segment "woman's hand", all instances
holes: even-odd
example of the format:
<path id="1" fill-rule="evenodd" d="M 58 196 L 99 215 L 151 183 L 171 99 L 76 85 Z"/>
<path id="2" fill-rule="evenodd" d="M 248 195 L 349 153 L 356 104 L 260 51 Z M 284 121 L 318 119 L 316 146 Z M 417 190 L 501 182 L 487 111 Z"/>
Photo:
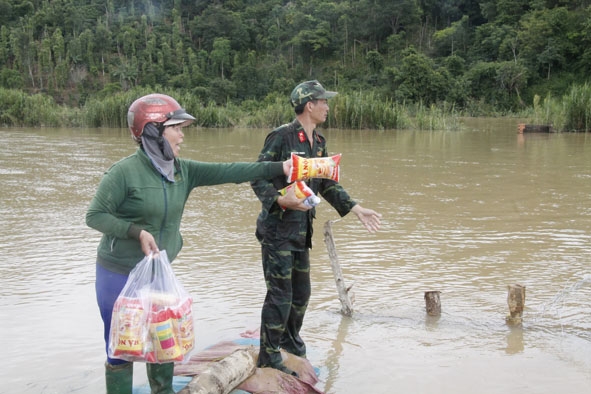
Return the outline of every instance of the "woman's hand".
<path id="1" fill-rule="evenodd" d="M 283 162 L 283 170 L 286 177 L 290 177 L 289 176 L 292 170 L 292 160 L 290 159 Z"/>
<path id="2" fill-rule="evenodd" d="M 143 253 L 147 256 L 152 253 L 156 256 L 159 252 L 158 247 L 152 234 L 144 230 L 142 230 L 139 235 L 139 239 Z"/>

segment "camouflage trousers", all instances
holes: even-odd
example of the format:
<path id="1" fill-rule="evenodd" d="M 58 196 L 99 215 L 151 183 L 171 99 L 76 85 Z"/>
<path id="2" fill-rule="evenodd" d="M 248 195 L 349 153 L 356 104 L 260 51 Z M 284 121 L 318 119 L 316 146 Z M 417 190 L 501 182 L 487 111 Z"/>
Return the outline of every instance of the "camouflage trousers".
<path id="1" fill-rule="evenodd" d="M 262 259 L 267 291 L 261 314 L 261 322 L 260 351 L 257 366 L 262 367 L 274 367 L 282 365 L 280 348 L 292 354 L 302 357 L 306 356 L 306 347 L 299 334 L 311 294 L 309 250 L 300 252 L 275 250 L 262 246 Z"/>

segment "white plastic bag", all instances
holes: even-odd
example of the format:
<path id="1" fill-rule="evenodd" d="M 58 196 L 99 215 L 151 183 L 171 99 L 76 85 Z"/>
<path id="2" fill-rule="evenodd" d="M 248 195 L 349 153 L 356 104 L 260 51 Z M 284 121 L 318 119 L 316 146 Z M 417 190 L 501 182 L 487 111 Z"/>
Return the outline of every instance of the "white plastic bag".
<path id="1" fill-rule="evenodd" d="M 192 299 L 175 276 L 165 250 L 155 255 L 147 256 L 132 270 L 125 285 L 115 303 L 111 323 L 108 354 L 112 358 L 151 363 L 182 362 L 187 361 L 194 346 L 194 331 L 192 311 Z"/>

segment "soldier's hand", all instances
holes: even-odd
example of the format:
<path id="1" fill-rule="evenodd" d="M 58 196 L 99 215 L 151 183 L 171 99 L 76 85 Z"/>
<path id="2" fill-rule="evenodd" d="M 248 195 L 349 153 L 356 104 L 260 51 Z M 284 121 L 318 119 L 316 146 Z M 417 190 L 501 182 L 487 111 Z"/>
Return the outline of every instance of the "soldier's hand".
<path id="1" fill-rule="evenodd" d="M 304 204 L 305 198 L 300 199 L 296 196 L 293 188 L 290 188 L 285 195 L 279 196 L 277 201 L 279 205 L 287 209 L 298 210 L 303 211 L 307 211 L 312 208 Z"/>
<path id="2" fill-rule="evenodd" d="M 356 214 L 358 218 L 364 226 L 369 232 L 375 232 L 379 230 L 380 226 L 380 219 L 382 215 L 370 209 L 364 208 L 357 204 L 352 208 L 352 212 Z"/>

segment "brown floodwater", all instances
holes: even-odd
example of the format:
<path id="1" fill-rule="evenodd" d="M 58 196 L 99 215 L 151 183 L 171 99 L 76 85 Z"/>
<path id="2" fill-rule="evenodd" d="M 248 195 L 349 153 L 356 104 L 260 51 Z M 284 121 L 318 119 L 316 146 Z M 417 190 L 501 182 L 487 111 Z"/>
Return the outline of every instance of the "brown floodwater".
<path id="1" fill-rule="evenodd" d="M 339 217 L 325 200 L 319 204 L 312 251 L 313 293 L 302 334 L 309 347 L 309 359 L 320 371 L 318 387 L 328 393 L 517 393 L 524 394 L 587 393 L 591 382 L 591 134 L 517 134 L 516 119 L 468 119 L 459 131 L 424 131 L 326 130 L 330 153 L 341 153 L 341 184 L 363 205 L 383 213 L 381 232 L 369 235 L 352 214 L 333 223 L 333 235 L 346 284 L 354 284 L 355 300 L 353 317 L 343 317 L 322 231 L 323 223 Z M 102 326 L 94 296 L 94 258 L 100 234 L 84 225 L 85 212 L 103 172 L 114 162 L 136 150 L 126 129 L 10 129 L 0 129 L 0 335 L 3 350 L 0 363 L 0 393 L 104 393 Z M 220 341 L 237 338 L 242 331 L 257 328 L 264 291 L 259 249 L 253 231 L 260 205 L 247 183 L 195 189 L 188 202 L 182 225 L 185 246 L 174 264 L 176 272 L 193 297 L 198 350 Z M 202 161 L 254 161 L 261 147 L 267 130 L 216 130 L 189 128 L 180 155 Z M 507 285 L 526 285 L 526 302 L 522 326 L 507 325 Z M 424 291 L 441 291 L 442 314 L 438 318 L 425 315 Z M 136 384 L 146 383 L 144 368 L 136 368 Z"/>

